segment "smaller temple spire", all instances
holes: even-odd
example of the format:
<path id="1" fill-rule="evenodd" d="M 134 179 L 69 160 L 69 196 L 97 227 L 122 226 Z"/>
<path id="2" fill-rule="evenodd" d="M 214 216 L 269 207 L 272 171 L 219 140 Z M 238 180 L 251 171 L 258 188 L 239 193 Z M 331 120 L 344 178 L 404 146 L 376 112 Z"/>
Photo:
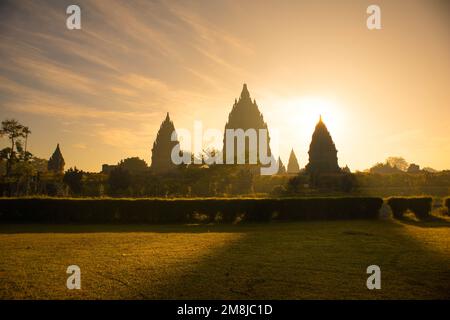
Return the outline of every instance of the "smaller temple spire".
<path id="1" fill-rule="evenodd" d="M 291 151 L 287 167 L 287 173 L 290 174 L 297 174 L 300 170 L 300 169 L 297 158 L 294 152 L 293 148 L 292 147 Z"/>
<path id="2" fill-rule="evenodd" d="M 61 152 L 60 150 L 59 143 L 57 143 L 57 146 L 54 152 L 48 161 L 47 166 L 48 171 L 51 171 L 57 173 L 63 173 L 64 171 L 65 162 Z"/>
<path id="3" fill-rule="evenodd" d="M 278 160 L 278 174 L 285 174 L 286 172 L 286 168 L 283 163 L 281 159 L 281 157 L 279 157 Z"/>

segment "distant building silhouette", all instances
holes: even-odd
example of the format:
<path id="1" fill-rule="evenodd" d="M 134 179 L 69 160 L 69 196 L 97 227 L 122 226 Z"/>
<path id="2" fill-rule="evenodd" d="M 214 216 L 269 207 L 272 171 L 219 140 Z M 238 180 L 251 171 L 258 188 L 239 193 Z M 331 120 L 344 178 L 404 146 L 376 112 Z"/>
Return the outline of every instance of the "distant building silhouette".
<path id="1" fill-rule="evenodd" d="M 246 84 L 244 84 L 239 100 L 235 102 L 229 115 L 228 120 L 225 126 L 225 132 L 223 142 L 223 149 L 224 163 L 226 163 L 226 154 L 231 151 L 227 149 L 226 142 L 226 129 L 242 129 L 244 132 L 249 129 L 253 129 L 256 130 L 257 138 L 257 144 L 256 148 L 259 148 L 259 138 L 258 133 L 261 128 L 267 130 L 267 156 L 271 155 L 269 144 L 270 140 L 267 124 L 264 121 L 263 116 L 259 110 L 256 101 L 252 100 Z M 249 152 L 250 148 L 249 143 L 249 138 L 246 137 L 245 153 L 246 151 L 245 159 L 245 163 L 249 163 Z M 234 156 L 236 160 L 238 152 L 237 151 L 237 140 L 235 137 L 234 146 Z M 254 150 L 257 154 L 257 164 L 261 164 L 260 161 L 259 149 Z"/>
<path id="2" fill-rule="evenodd" d="M 116 165 L 103 164 L 102 167 L 101 173 L 106 174 L 108 174 L 118 166 Z"/>
<path id="3" fill-rule="evenodd" d="M 287 169 L 287 173 L 290 174 L 295 174 L 299 173 L 300 169 L 297 158 L 295 154 L 293 149 L 292 148 L 290 155 L 288 164 Z"/>
<path id="4" fill-rule="evenodd" d="M 60 150 L 59 143 L 58 143 L 56 148 L 54 152 L 48 161 L 47 166 L 48 171 L 50 171 L 56 173 L 63 173 L 64 171 L 65 162 L 61 152 Z"/>
<path id="5" fill-rule="evenodd" d="M 151 164 L 151 168 L 154 173 L 165 173 L 172 170 L 176 168 L 177 165 L 173 163 L 171 157 L 172 149 L 178 144 L 179 144 L 178 140 L 174 141 L 171 141 L 172 134 L 175 130 L 174 125 L 169 116 L 168 112 L 165 119 L 162 123 L 158 132 L 152 148 Z"/>
<path id="6" fill-rule="evenodd" d="M 338 165 L 337 150 L 330 134 L 326 126 L 320 117 L 319 121 L 316 126 L 312 138 L 309 150 L 309 162 L 306 167 L 306 172 L 311 174 L 332 173 L 338 173 L 341 171 Z"/>

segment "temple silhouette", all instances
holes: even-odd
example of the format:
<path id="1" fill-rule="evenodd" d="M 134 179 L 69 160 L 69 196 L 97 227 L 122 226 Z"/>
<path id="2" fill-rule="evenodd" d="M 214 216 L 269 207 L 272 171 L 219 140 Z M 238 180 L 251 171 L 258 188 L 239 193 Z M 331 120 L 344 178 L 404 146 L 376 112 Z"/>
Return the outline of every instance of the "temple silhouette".
<path id="1" fill-rule="evenodd" d="M 326 126 L 323 121 L 321 115 L 319 121 L 317 124 L 313 133 L 308 154 L 309 154 L 309 162 L 305 169 L 307 173 L 314 175 L 325 173 L 339 173 L 341 170 L 338 164 L 337 150 L 330 134 Z"/>
<path id="2" fill-rule="evenodd" d="M 256 150 L 253 151 L 248 137 L 245 138 L 245 162 L 247 165 L 250 161 L 249 156 L 249 152 L 254 152 L 257 156 L 256 163 L 261 165 L 260 160 L 259 148 L 260 142 L 258 133 L 261 128 L 267 131 L 266 142 L 266 148 L 267 152 L 266 156 L 271 156 L 270 145 L 270 138 L 267 124 L 264 120 L 262 113 L 261 113 L 255 100 L 252 101 L 246 84 L 244 84 L 239 100 L 236 100 L 228 117 L 228 121 L 225 125 L 223 144 L 223 150 L 224 164 L 226 161 L 227 153 L 233 151 L 228 149 L 227 145 L 226 130 L 229 129 L 235 130 L 242 129 L 244 132 L 249 129 L 254 129 L 257 134 L 256 140 L 257 140 L 256 146 Z M 234 141 L 228 142 L 229 145 L 231 142 L 234 147 L 233 153 L 235 160 L 238 155 L 237 144 L 237 138 L 234 138 Z"/>
<path id="3" fill-rule="evenodd" d="M 47 170 L 56 173 L 63 173 L 64 171 L 65 161 L 60 150 L 60 148 L 59 143 L 58 143 L 55 150 L 52 155 L 49 159 L 47 165 Z"/>
<path id="4" fill-rule="evenodd" d="M 156 173 L 165 173 L 171 171 L 175 169 L 177 165 L 172 162 L 171 155 L 172 150 L 179 142 L 178 140 L 172 141 L 171 137 L 173 132 L 176 132 L 175 127 L 171 119 L 168 111 L 166 117 L 162 123 L 158 132 L 152 149 L 151 166 L 152 171 Z"/>
<path id="5" fill-rule="evenodd" d="M 288 174 L 295 175 L 303 171 L 311 175 L 340 173 L 342 171 L 338 164 L 337 150 L 331 136 L 321 116 L 312 135 L 308 155 L 309 153 L 309 161 L 305 168 L 302 170 L 293 149 L 291 151 L 287 167 L 284 166 L 280 156 L 277 161 L 278 167 L 278 174 Z M 252 100 L 246 84 L 244 84 L 239 99 L 236 99 L 229 114 L 225 127 L 223 143 L 223 159 L 226 164 L 226 154 L 231 151 L 227 149 L 226 130 L 231 129 L 236 130 L 241 128 L 244 132 L 249 129 L 253 129 L 257 132 L 261 129 L 265 129 L 267 133 L 267 156 L 271 156 L 270 145 L 269 147 L 270 139 L 268 126 L 263 117 L 255 100 Z M 151 163 L 151 168 L 154 173 L 166 173 L 174 170 L 177 166 L 171 161 L 171 155 L 172 149 L 180 142 L 171 140 L 172 133 L 176 130 L 174 124 L 167 113 L 166 117 L 162 123 L 157 134 L 152 150 Z M 246 135 L 245 146 L 245 163 L 240 165 L 248 165 L 250 148 L 249 139 Z M 234 155 L 236 164 L 237 152 L 237 140 L 234 136 Z M 260 160 L 259 149 L 253 150 L 257 155 L 257 161 L 256 166 L 261 165 Z M 257 134 L 257 147 L 259 147 L 259 137 Z"/>
<path id="6" fill-rule="evenodd" d="M 293 149 L 292 148 L 290 155 L 288 164 L 287 169 L 287 173 L 290 174 L 298 174 L 300 171 L 300 169 L 297 158 L 295 154 Z"/>

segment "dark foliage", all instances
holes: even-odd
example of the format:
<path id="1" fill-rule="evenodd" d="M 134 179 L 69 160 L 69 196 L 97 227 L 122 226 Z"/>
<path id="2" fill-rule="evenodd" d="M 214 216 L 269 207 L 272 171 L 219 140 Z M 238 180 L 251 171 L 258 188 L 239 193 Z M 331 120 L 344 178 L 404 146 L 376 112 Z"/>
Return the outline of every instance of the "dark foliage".
<path id="1" fill-rule="evenodd" d="M 68 185 L 73 195 L 80 195 L 82 192 L 82 185 L 83 187 L 82 181 L 84 173 L 84 172 L 79 170 L 75 167 L 76 168 L 71 168 L 65 172 L 63 179 L 63 182 L 67 185 Z"/>
<path id="2" fill-rule="evenodd" d="M 45 190 L 47 195 L 52 196 L 57 196 L 58 194 L 58 185 L 56 183 L 52 182 L 47 182 L 45 185 Z"/>
<path id="3" fill-rule="evenodd" d="M 120 161 L 117 166 L 122 168 L 122 169 L 126 170 L 132 174 L 138 174 L 144 172 L 149 168 L 146 162 L 143 160 L 137 157 L 131 157 Z"/>
<path id="4" fill-rule="evenodd" d="M 126 194 L 127 190 L 130 186 L 131 182 L 131 174 L 126 170 L 121 167 L 116 167 L 111 171 L 109 176 L 108 179 L 109 190 L 111 195 L 120 194 Z"/>
<path id="5" fill-rule="evenodd" d="M 404 213 L 409 210 L 415 214 L 417 218 L 422 220 L 427 219 L 430 215 L 432 204 L 432 197 L 390 197 L 387 202 L 390 207 L 391 207 L 393 214 L 395 218 L 399 219 L 403 218 Z"/>
<path id="6" fill-rule="evenodd" d="M 275 199 L 175 199 L 144 199 L 140 200 L 118 199 L 47 199 L 43 198 L 33 199 L 20 199 L 14 198 L 0 199 L 0 222 L 67 223 L 148 223 L 163 224 L 167 223 L 218 222 L 231 223 L 241 220 L 245 222 L 267 222 L 271 220 L 289 221 L 294 220 L 333 220 L 356 219 L 377 219 L 382 202 L 382 198 L 297 198 Z"/>

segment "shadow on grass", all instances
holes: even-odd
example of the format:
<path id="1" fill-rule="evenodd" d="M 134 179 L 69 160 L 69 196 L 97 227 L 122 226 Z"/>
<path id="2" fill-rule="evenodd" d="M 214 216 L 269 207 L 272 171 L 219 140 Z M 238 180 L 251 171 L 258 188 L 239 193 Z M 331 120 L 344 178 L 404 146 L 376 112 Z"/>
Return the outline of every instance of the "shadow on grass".
<path id="1" fill-rule="evenodd" d="M 450 273 L 448 256 L 443 256 L 427 247 L 405 232 L 405 225 L 392 221 L 348 221 L 332 222 L 295 223 L 270 230 L 255 230 L 246 232 L 245 236 L 239 241 L 216 250 L 213 255 L 202 258 L 193 265 L 184 267 L 180 272 L 171 276 L 170 280 L 158 287 L 147 287 L 144 282 L 140 290 L 149 297 L 161 299 L 422 299 L 450 299 Z M 366 286 L 367 275 L 366 268 L 374 264 L 380 266 L 382 271 L 382 290 L 368 290 Z"/>
<path id="2" fill-rule="evenodd" d="M 397 220 L 400 222 L 409 225 L 411 225 L 423 228 L 440 228 L 445 227 L 450 228 L 450 219 L 443 217 L 442 217 L 435 215 L 431 215 L 431 216 L 424 220 L 418 220 L 415 218 L 411 216 L 405 216 L 402 218 Z"/>

